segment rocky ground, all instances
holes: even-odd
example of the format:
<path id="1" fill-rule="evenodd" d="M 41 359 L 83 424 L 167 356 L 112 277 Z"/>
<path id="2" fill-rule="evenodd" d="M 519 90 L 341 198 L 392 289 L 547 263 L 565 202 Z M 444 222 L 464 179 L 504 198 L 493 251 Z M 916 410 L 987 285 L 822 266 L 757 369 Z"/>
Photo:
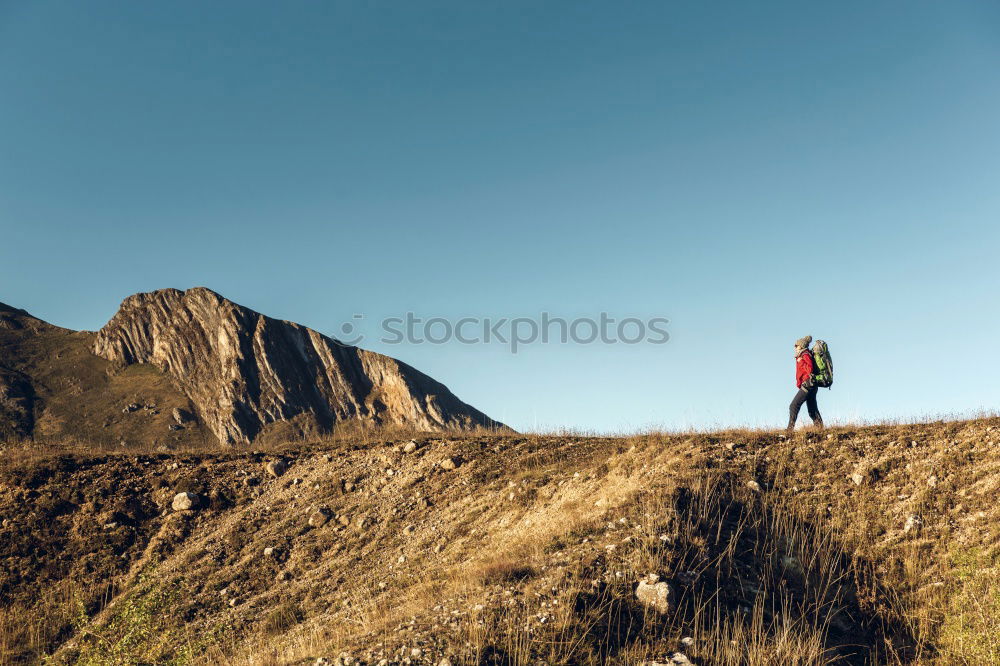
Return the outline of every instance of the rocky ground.
<path id="1" fill-rule="evenodd" d="M 838 429 L 793 436 L 749 431 L 623 438 L 545 437 L 510 435 L 327 440 L 263 450 L 191 453 L 7 449 L 0 475 L 0 655 L 2 663 L 153 663 L 359 664 L 400 663 L 670 663 L 737 664 L 1000 663 L 999 523 L 1000 419 Z"/>

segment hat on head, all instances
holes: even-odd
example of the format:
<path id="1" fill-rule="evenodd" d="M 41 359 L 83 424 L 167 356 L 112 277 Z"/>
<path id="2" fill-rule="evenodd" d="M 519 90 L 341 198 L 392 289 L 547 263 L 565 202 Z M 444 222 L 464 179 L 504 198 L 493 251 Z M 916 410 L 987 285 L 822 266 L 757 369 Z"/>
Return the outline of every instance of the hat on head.
<path id="1" fill-rule="evenodd" d="M 809 344 L 811 343 L 812 339 L 811 334 L 799 339 L 795 342 L 795 347 L 808 348 Z"/>

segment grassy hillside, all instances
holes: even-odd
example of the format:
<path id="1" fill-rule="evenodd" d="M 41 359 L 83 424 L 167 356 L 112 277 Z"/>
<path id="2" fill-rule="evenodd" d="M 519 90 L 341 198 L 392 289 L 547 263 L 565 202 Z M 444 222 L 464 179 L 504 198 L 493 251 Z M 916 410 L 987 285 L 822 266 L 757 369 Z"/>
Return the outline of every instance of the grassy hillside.
<path id="1" fill-rule="evenodd" d="M 805 664 L 1000 664 L 1000 507 L 995 499 L 1000 481 L 1000 418 L 961 422 L 837 429 L 785 438 L 777 433 L 737 431 L 710 434 L 601 438 L 476 435 L 452 438 L 410 437 L 334 439 L 252 452 L 176 453 L 6 449 L 0 479 L 0 663 L 110 664 L 171 663 L 239 664 L 388 663 L 594 663 Z M 640 581 L 667 596 L 659 609 L 635 597 Z M 174 512 L 170 504 L 178 491 L 197 494 L 200 508 Z M 289 465 L 281 477 L 270 476 L 264 465 L 281 459 Z"/>
<path id="2" fill-rule="evenodd" d="M 189 422 L 181 429 L 171 430 L 173 408 L 192 410 L 189 402 L 164 373 L 151 364 L 118 368 L 92 353 L 95 333 L 58 328 L 0 302 L 0 388 L 15 377 L 26 387 L 28 416 L 9 413 L 13 410 L 0 399 L 0 442 L 15 439 L 33 439 L 37 445 L 46 446 L 63 442 L 85 442 L 106 447 L 143 445 L 175 448 L 214 443 L 214 438 L 197 422 Z M 138 406 L 134 411 L 122 411 L 129 405 Z M 27 427 L 13 427 L 26 421 Z"/>

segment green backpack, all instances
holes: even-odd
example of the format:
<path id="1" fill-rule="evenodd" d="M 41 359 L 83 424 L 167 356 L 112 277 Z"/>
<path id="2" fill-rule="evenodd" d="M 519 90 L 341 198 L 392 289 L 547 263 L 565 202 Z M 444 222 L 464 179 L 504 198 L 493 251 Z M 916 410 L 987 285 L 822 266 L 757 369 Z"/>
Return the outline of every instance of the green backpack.
<path id="1" fill-rule="evenodd" d="M 814 362 L 814 372 L 812 376 L 813 385 L 820 387 L 831 387 L 833 382 L 833 367 L 832 360 L 827 343 L 822 340 L 816 340 L 813 344 L 811 350 Z"/>

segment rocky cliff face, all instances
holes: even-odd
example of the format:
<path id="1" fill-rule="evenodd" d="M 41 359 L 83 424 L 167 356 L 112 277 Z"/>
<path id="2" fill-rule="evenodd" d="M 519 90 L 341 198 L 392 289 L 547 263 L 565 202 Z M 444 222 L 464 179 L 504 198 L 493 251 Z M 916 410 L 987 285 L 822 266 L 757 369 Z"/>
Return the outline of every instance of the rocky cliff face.
<path id="1" fill-rule="evenodd" d="M 461 429 L 500 426 L 484 414 L 459 400 L 445 386 L 413 368 L 387 356 L 344 345 L 313 330 L 291 322 L 276 320 L 234 303 L 203 287 L 186 290 L 166 289 L 127 297 L 117 314 L 97 334 L 93 349 L 97 355 L 123 366 L 140 363 L 154 364 L 171 376 L 193 405 L 199 419 L 224 443 L 250 442 L 270 424 L 290 422 L 300 431 L 329 431 L 337 422 L 356 421 L 378 425 L 399 425 L 428 430 Z"/>

